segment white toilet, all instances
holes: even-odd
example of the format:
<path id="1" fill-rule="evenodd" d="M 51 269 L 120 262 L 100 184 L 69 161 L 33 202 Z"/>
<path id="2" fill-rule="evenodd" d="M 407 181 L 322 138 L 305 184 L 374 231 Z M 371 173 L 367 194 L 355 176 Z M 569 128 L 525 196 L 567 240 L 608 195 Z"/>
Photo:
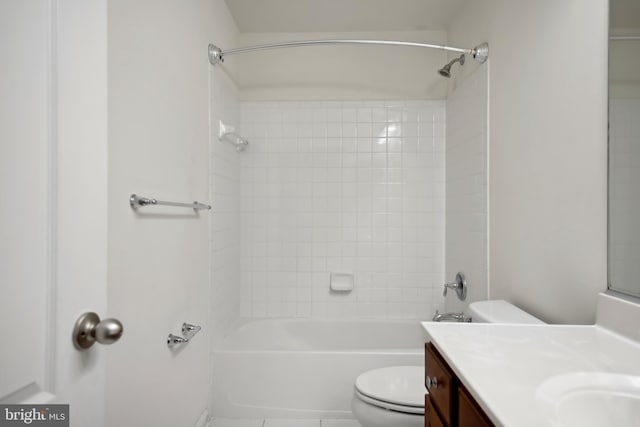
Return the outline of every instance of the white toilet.
<path id="1" fill-rule="evenodd" d="M 534 324 L 542 324 L 546 323 L 504 300 L 487 300 L 474 302 L 469 305 L 467 311 L 473 322 L 478 323 L 501 323 Z"/>
<path id="2" fill-rule="evenodd" d="M 422 427 L 424 423 L 424 396 L 426 392 L 424 385 L 424 366 L 392 366 L 368 371 L 361 374 L 355 381 L 354 392 L 351 405 L 353 414 L 363 427 Z M 473 322 L 496 323 L 544 324 L 544 322 L 503 300 L 477 301 L 470 304 L 467 311 Z"/>

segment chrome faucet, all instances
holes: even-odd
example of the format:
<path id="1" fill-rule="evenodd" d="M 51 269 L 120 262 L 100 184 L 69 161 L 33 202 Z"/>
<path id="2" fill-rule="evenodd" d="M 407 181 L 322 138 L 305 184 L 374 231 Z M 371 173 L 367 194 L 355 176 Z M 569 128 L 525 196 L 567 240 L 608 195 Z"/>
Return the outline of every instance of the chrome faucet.
<path id="1" fill-rule="evenodd" d="M 435 322 L 449 321 L 464 322 L 471 322 L 473 318 L 467 317 L 462 313 L 440 313 L 437 309 L 435 314 L 432 320 Z"/>

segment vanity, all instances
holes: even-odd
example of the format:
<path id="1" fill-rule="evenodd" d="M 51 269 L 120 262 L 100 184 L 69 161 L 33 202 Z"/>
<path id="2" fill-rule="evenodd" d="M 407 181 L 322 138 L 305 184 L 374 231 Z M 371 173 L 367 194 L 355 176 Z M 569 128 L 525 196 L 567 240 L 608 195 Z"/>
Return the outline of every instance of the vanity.
<path id="1" fill-rule="evenodd" d="M 425 398 L 425 426 L 464 427 L 502 426 L 507 427 L 541 427 L 640 426 L 640 306 L 624 299 L 601 293 L 598 297 L 597 320 L 595 325 L 546 325 L 422 322 L 429 339 L 425 347 L 425 384 L 431 392 Z"/>
<path id="2" fill-rule="evenodd" d="M 430 393 L 425 395 L 425 427 L 441 427 L 464 426 L 489 427 L 493 425 L 482 409 L 460 381 L 433 344 L 429 342 L 425 344 L 425 382 L 428 386 Z"/>

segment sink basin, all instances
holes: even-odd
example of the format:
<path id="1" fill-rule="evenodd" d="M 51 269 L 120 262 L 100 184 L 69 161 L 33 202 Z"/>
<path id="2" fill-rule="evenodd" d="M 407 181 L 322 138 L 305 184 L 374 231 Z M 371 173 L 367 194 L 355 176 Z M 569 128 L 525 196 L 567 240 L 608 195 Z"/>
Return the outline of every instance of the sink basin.
<path id="1" fill-rule="evenodd" d="M 536 390 L 536 398 L 539 409 L 554 427 L 640 426 L 640 376 L 598 372 L 580 372 L 555 376 L 542 383 Z"/>

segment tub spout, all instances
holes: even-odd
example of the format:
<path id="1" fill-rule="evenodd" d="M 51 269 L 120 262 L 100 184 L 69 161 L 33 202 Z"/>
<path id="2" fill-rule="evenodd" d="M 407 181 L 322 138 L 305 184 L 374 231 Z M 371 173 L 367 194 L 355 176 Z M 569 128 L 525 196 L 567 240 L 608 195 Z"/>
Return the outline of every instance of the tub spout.
<path id="1" fill-rule="evenodd" d="M 437 309 L 435 314 L 432 320 L 436 322 L 448 321 L 463 322 L 470 322 L 472 321 L 471 317 L 467 317 L 462 313 L 440 313 Z"/>

